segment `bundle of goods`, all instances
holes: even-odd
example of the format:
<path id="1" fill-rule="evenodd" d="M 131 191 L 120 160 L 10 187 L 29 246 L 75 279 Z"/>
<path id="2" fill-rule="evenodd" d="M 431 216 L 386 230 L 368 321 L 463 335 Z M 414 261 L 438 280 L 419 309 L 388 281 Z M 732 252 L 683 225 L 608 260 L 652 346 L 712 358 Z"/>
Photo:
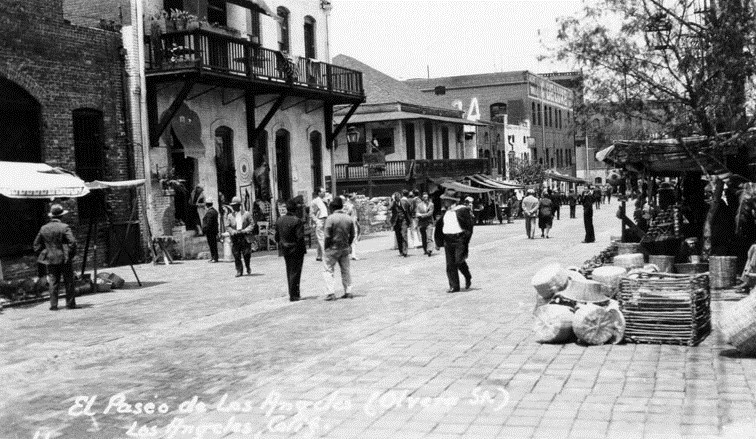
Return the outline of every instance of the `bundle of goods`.
<path id="1" fill-rule="evenodd" d="M 613 263 L 615 258 L 618 253 L 618 242 L 613 241 L 612 244 L 603 250 L 596 256 L 590 259 L 586 260 L 580 268 L 579 273 L 590 279 L 594 269 L 601 266 Z"/>
<path id="2" fill-rule="evenodd" d="M 733 256 L 709 256 L 710 286 L 713 289 L 718 289 L 729 288 L 735 285 L 737 275 L 736 271 L 737 261 L 737 257 Z"/>
<path id="3" fill-rule="evenodd" d="M 719 326 L 726 342 L 732 345 L 739 351 L 748 355 L 756 355 L 756 294 L 751 294 L 741 300 L 724 309 L 719 320 Z"/>
<path id="4" fill-rule="evenodd" d="M 626 323 L 621 311 L 620 311 L 618 302 L 612 300 L 609 305 L 604 307 L 591 303 L 579 305 L 577 310 L 574 315 L 572 326 L 574 332 L 580 342 L 590 345 L 601 345 L 610 342 L 616 344 L 623 340 Z"/>
<path id="5" fill-rule="evenodd" d="M 537 292 L 536 303 L 537 308 L 547 304 L 557 292 L 564 290 L 567 286 L 571 275 L 560 264 L 554 263 L 544 267 L 533 276 L 531 283 Z"/>
<path id="6" fill-rule="evenodd" d="M 115 289 L 119 289 L 123 287 L 125 283 L 124 279 L 113 273 L 101 272 L 97 274 L 98 282 L 99 286 L 99 280 L 101 280 L 109 284 L 110 284 L 110 288 Z"/>
<path id="7" fill-rule="evenodd" d="M 678 344 L 692 346 L 697 344 L 707 336 L 711 329 L 711 321 L 709 283 L 708 275 L 704 274 L 687 275 L 636 271 L 630 273 L 620 281 L 619 301 L 626 321 L 625 337 L 629 341 L 640 343 Z"/>
<path id="8" fill-rule="evenodd" d="M 673 272 L 675 256 L 665 255 L 649 255 L 649 263 L 656 265 L 658 267 L 660 272 L 665 272 L 669 273 Z"/>
<path id="9" fill-rule="evenodd" d="M 574 315 L 570 307 L 554 304 L 548 304 L 540 307 L 536 310 L 535 315 L 534 332 L 536 337 L 536 341 L 540 343 L 565 343 L 571 341 L 574 335 L 572 327 L 572 323 Z"/>

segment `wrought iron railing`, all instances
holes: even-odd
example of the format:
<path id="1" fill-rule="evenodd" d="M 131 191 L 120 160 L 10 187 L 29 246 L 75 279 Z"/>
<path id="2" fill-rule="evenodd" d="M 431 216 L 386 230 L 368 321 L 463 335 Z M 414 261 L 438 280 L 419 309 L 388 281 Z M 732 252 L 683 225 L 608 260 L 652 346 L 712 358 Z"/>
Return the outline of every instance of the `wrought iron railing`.
<path id="1" fill-rule="evenodd" d="M 283 53 L 262 47 L 243 38 L 220 34 L 213 30 L 201 28 L 163 34 L 158 37 L 148 37 L 146 41 L 146 72 L 167 71 L 191 68 L 247 77 L 253 79 L 288 83 L 335 92 L 362 96 L 364 93 L 361 72 L 311 59 L 285 56 Z"/>

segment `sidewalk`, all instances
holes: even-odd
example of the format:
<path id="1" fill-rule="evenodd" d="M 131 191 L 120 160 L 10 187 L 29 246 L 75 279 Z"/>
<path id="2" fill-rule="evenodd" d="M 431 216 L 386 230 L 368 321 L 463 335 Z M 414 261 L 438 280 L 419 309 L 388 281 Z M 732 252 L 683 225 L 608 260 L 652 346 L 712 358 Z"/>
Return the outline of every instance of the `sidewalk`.
<path id="1" fill-rule="evenodd" d="M 127 437 L 141 437 L 208 438 L 326 437 L 330 438 L 717 437 L 734 431 L 736 422 L 753 435 L 756 391 L 756 360 L 741 358 L 713 332 L 698 348 L 630 344 L 610 346 L 541 345 L 534 342 L 531 331 L 534 296 L 529 280 L 537 269 L 549 262 L 578 265 L 608 245 L 609 236 L 619 234 L 615 203 L 596 211 L 597 244 L 583 244 L 582 218 L 557 220 L 549 240 L 526 240 L 523 222 L 475 227 L 469 261 L 473 277 L 473 290 L 447 295 L 443 255 L 425 256 L 417 249 L 406 259 L 391 250 L 392 236 L 387 233 L 360 243 L 361 261 L 353 262 L 355 299 L 323 302 L 320 265 L 310 250 L 304 266 L 302 293 L 311 300 L 287 302 L 283 261 L 272 254 L 253 259 L 253 277 L 234 278 L 233 264 L 189 261 L 173 266 L 138 265 L 139 276 L 150 285 L 81 297 L 82 310 L 49 313 L 44 305 L 4 310 L 0 318 L 0 353 L 0 438 L 32 438 L 36 432 L 54 432 L 52 437 L 109 439 Z M 138 403 L 165 404 L 166 413 L 135 413 Z M 132 283 L 129 266 L 113 270 Z M 88 416 L 80 414 L 95 394 Z"/>

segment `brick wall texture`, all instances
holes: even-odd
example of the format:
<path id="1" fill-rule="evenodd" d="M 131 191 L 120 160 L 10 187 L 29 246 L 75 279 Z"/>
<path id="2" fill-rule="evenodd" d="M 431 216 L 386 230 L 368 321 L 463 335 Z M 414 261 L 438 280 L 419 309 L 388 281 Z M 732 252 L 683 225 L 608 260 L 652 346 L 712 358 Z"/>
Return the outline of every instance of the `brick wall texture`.
<path id="1" fill-rule="evenodd" d="M 123 64 L 121 52 L 122 41 L 119 33 L 69 24 L 64 20 L 62 0 L 3 0 L 0 4 L 0 75 L 20 86 L 39 102 L 41 110 L 41 148 L 43 162 L 70 170 L 76 169 L 74 149 L 72 113 L 74 109 L 87 108 L 101 111 L 104 118 L 104 139 L 106 162 L 105 179 L 114 181 L 132 178 L 135 172 L 123 107 Z M 131 190 L 113 190 L 106 195 L 112 222 L 128 221 L 131 211 Z M 2 259 L 3 275 L 7 280 L 37 272 L 27 257 L 7 257 Z M 64 220 L 73 227 L 79 243 L 78 267 L 89 225 L 78 217 L 76 201 L 68 200 L 63 203 L 72 212 Z M 104 265 L 108 251 L 108 230 L 104 221 L 100 223 L 97 239 L 99 250 L 97 264 Z"/>

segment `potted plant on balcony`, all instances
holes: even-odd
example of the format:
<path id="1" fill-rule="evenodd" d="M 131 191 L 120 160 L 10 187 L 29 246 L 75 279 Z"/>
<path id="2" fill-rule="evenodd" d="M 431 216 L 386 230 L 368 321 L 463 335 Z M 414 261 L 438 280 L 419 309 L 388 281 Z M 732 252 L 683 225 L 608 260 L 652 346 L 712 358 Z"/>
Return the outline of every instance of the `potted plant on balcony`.
<path id="1" fill-rule="evenodd" d="M 196 21 L 197 17 L 190 13 L 186 11 L 177 9 L 171 9 L 168 19 L 172 26 L 174 30 L 179 31 L 186 30 L 189 22 L 192 21 Z"/>

